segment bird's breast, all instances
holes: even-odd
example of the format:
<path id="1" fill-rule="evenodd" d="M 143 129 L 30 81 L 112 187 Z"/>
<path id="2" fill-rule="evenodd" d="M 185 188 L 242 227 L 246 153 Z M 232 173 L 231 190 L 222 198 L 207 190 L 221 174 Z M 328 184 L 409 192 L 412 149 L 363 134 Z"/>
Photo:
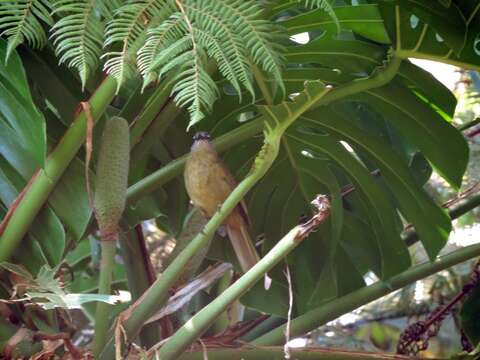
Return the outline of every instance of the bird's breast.
<path id="1" fill-rule="evenodd" d="M 219 173 L 218 164 L 218 160 L 208 152 L 203 151 L 191 152 L 185 168 L 185 180 L 186 188 L 190 198 L 195 205 L 207 213 L 210 217 L 217 211 L 218 206 L 222 204 L 228 194 L 219 183 L 219 178 L 223 175 Z"/>

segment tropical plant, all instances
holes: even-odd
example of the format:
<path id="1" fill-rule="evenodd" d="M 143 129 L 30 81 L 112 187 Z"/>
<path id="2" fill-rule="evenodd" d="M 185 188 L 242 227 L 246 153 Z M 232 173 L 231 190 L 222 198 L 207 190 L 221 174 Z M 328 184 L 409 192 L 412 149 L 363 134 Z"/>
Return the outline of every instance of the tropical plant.
<path id="1" fill-rule="evenodd" d="M 0 2 L 0 59 L 0 204 L 0 259 L 3 263 L 1 290 L 5 299 L 14 296 L 37 306 L 24 307 L 17 302 L 7 302 L 1 324 L 2 350 L 12 356 L 28 356 L 41 350 L 39 340 L 59 340 L 48 335 L 76 331 L 63 312 L 51 308 L 79 308 L 96 326 L 94 355 L 110 360 L 129 349 L 123 345 L 139 337 L 140 344 L 163 359 L 202 357 L 201 347 L 181 356 L 204 333 L 204 343 L 230 345 L 240 338 L 255 345 L 276 345 L 285 342 L 285 336 L 299 336 L 342 314 L 426 276 L 480 254 L 477 244 L 437 259 L 452 229 L 451 219 L 478 205 L 478 195 L 449 213 L 430 198 L 423 188 L 434 170 L 458 191 L 468 160 L 468 146 L 461 133 L 451 124 L 456 102 L 454 95 L 431 75 L 410 62 L 409 58 L 430 59 L 473 70 L 480 69 L 480 2 L 462 0 L 419 2 L 411 0 L 331 1 L 150 0 L 122 1 L 20 0 Z M 115 261 L 111 246 L 98 239 L 88 190 L 92 183 L 119 196 L 89 170 L 90 159 L 98 160 L 102 130 L 116 115 L 129 122 L 130 149 L 129 182 L 118 239 L 121 261 Z M 241 182 L 206 225 L 191 213 L 181 174 L 192 138 L 187 129 L 210 132 L 227 165 Z M 243 197 L 247 201 L 252 233 L 261 244 L 257 250 L 265 257 L 254 267 L 231 285 L 231 274 L 226 272 L 215 287 L 208 272 L 190 286 L 181 300 L 178 290 L 168 303 L 198 302 L 202 309 L 183 324 L 176 308 L 165 317 L 165 306 L 177 284 L 220 260 L 238 265 L 229 244 L 214 234 L 225 218 Z M 159 228 L 173 238 L 188 240 L 156 280 L 151 274 L 141 224 L 153 218 Z M 412 268 L 408 245 L 419 239 L 432 261 Z M 254 320 L 232 326 L 226 314 L 227 309 L 239 310 L 239 299 Z M 95 301 L 112 303 L 120 298 L 110 290 L 128 290 L 133 298 L 127 311 L 124 303 L 109 306 L 101 303 L 95 317 Z M 278 356 L 278 349 L 262 350 L 246 348 L 237 353 L 244 358 Z M 183 274 L 200 250 L 204 250 L 213 237 L 209 251 L 187 278 Z M 327 194 L 330 200 L 320 197 L 319 213 L 309 205 L 317 194 Z M 367 287 L 363 275 L 372 271 L 380 281 Z M 267 272 L 273 281 L 268 291 L 258 282 Z M 214 350 L 218 358 L 232 357 L 232 349 Z M 103 249 L 101 271 L 98 275 L 100 242 Z M 99 168 L 96 174 L 112 174 Z M 330 213 L 322 212 L 329 201 Z M 76 351 L 66 339 L 69 352 Z"/>

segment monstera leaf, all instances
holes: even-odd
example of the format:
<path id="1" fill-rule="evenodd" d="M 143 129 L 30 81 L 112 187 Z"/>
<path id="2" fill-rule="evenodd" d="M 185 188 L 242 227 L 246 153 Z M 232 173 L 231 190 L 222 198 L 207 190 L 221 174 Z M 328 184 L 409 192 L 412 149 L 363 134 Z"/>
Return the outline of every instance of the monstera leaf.
<path id="1" fill-rule="evenodd" d="M 422 190 L 424 171 L 429 176 L 430 165 L 454 187 L 460 186 L 468 159 L 468 147 L 462 136 L 451 124 L 456 102 L 454 95 L 429 74 L 405 60 L 395 79 L 385 86 L 359 93 L 307 112 L 291 126 L 282 139 L 280 153 L 273 166 L 247 197 L 247 201 L 255 237 L 262 242 L 262 252 L 266 252 L 291 228 L 297 224 L 302 215 L 310 213 L 309 201 L 319 192 L 331 195 L 333 207 L 331 219 L 288 257 L 292 278 L 297 313 L 301 313 L 365 285 L 362 277 L 368 270 L 385 280 L 411 266 L 407 247 L 400 236 L 405 221 L 413 223 L 430 258 L 434 260 L 447 241 L 451 227 L 449 216 Z M 293 94 L 303 91 L 305 81 L 316 80 L 336 86 L 365 78 L 381 65 L 387 54 L 385 46 L 396 34 L 386 35 L 380 10 L 375 4 L 339 7 L 338 20 L 348 32 L 341 38 L 333 36 L 334 27 L 323 12 L 316 10 L 292 17 L 283 22 L 290 34 L 305 32 L 312 34 L 313 40 L 304 45 L 290 44 L 286 56 L 289 66 L 284 75 L 287 92 Z M 211 131 L 215 137 L 229 133 L 245 122 L 253 127 L 259 120 L 258 109 L 246 99 L 241 103 L 227 92 L 214 108 L 213 115 L 202 124 L 201 129 Z M 271 306 L 275 298 L 288 296 L 288 287 L 283 271 L 284 265 L 279 265 L 271 274 L 274 279 L 271 292 L 266 292 L 258 283 L 243 299 L 244 303 L 259 310 L 285 316 L 287 303 Z M 261 136 L 244 142 L 226 153 L 225 160 L 240 180 L 246 175 L 261 144 Z M 227 241 L 217 242 L 224 250 L 213 252 L 216 258 L 223 252 L 228 260 L 233 258 Z M 355 187 L 355 192 L 341 199 L 341 189 L 348 185 Z M 373 27 L 367 30 L 361 23 L 362 18 L 373 22 Z M 369 173 L 380 169 L 380 176 L 374 177 Z M 424 43 L 439 44 L 437 40 Z"/>

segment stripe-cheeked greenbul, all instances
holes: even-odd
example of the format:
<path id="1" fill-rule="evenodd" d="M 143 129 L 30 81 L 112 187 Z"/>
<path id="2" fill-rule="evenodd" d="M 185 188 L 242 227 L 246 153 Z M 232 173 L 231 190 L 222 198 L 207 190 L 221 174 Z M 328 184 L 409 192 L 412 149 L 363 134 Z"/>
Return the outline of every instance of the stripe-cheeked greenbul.
<path id="1" fill-rule="evenodd" d="M 200 132 L 194 135 L 190 154 L 186 162 L 184 174 L 186 188 L 193 205 L 200 209 L 208 218 L 212 217 L 237 185 L 236 181 L 222 161 L 210 140 L 209 134 L 205 132 Z M 245 204 L 242 200 L 228 216 L 224 222 L 225 227 L 243 272 L 246 272 L 258 262 L 259 258 L 248 232 L 249 221 Z"/>

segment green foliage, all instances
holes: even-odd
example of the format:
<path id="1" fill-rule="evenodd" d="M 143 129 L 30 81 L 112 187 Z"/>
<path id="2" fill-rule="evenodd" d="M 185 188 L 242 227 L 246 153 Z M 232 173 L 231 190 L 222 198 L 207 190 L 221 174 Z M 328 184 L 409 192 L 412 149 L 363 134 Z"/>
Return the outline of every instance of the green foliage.
<path id="1" fill-rule="evenodd" d="M 68 66 L 76 69 L 80 77 L 83 89 L 90 75 L 96 68 L 100 58 L 103 42 L 103 25 L 96 13 L 95 5 L 99 2 L 95 0 L 84 1 L 68 0 L 59 0 L 54 3 L 54 7 L 53 15 L 57 15 L 61 17 L 51 29 L 52 35 L 55 39 L 53 43 L 59 56 L 59 64 L 66 63 Z"/>
<path id="2" fill-rule="evenodd" d="M 363 276 L 371 270 L 388 286 L 389 280 L 409 267 L 411 259 L 401 235 L 405 222 L 412 223 L 432 261 L 447 241 L 452 224 L 446 213 L 422 189 L 433 169 L 456 188 L 460 187 L 468 158 L 468 144 L 451 123 L 456 104 L 455 96 L 432 76 L 409 61 L 409 56 L 439 60 L 466 68 L 480 69 L 480 55 L 476 52 L 480 7 L 457 1 L 415 6 L 413 1 L 370 1 L 351 6 L 349 1 L 275 1 L 261 7 L 260 2 L 232 0 L 99 2 L 60 0 L 53 3 L 52 44 L 39 53 L 23 48 L 13 51 L 19 43 L 38 44 L 37 40 L 5 33 L 8 40 L 0 42 L 0 57 L 10 61 L 0 63 L 0 180 L 0 214 L 2 218 L 38 168 L 47 161 L 53 164 L 54 176 L 64 174 L 40 211 L 32 210 L 25 221 L 32 220 L 21 248 L 17 247 L 13 261 L 24 264 L 33 275 L 46 264 L 53 268 L 65 260 L 72 266 L 75 277 L 70 290 L 76 293 L 95 292 L 98 284 L 95 240 L 89 243 L 90 212 L 85 187 L 83 151 L 71 163 L 55 151 L 46 161 L 46 145 L 55 150 L 68 143 L 76 152 L 85 135 L 84 122 L 72 122 L 79 101 L 84 100 L 81 89 L 102 97 L 104 107 L 90 101 L 100 130 L 93 130 L 94 159 L 99 157 L 101 127 L 105 126 L 101 113 L 121 86 L 118 95 L 108 108 L 108 117 L 117 115 L 127 118 L 135 130 L 128 209 L 122 219 L 127 229 L 153 217 L 166 233 L 177 236 L 188 213 L 188 201 L 180 174 L 192 137 L 184 128 L 210 131 L 228 167 L 239 180 L 249 174 L 253 159 L 261 145 L 263 124 L 286 123 L 283 136 L 274 145 L 279 154 L 271 168 L 246 197 L 251 223 L 251 236 L 260 240 L 263 255 L 304 216 L 312 213 L 310 202 L 317 193 L 329 194 L 332 202 L 332 217 L 285 259 L 291 269 L 295 317 L 365 287 Z M 288 306 L 288 285 L 281 264 L 270 272 L 274 284 L 269 292 L 255 284 L 241 300 L 251 308 L 285 317 Z M 125 265 L 115 264 L 114 285 L 127 290 L 122 267 L 145 272 L 144 259 L 131 252 L 132 258 Z M 211 260 L 233 259 L 229 243 L 218 238 L 214 240 L 201 269 Z M 103 80 L 99 69 L 102 40 L 106 50 L 104 68 L 112 75 L 110 87 L 93 88 Z M 401 62 L 387 83 L 378 82 L 391 60 Z M 310 41 L 304 44 L 290 42 L 281 34 L 294 35 L 306 32 Z M 266 84 L 260 91 L 251 66 L 255 64 Z M 0 26 L 18 30 L 22 25 L 15 16 L 15 25 L 0 17 Z M 355 190 L 344 197 L 341 192 L 352 185 Z M 59 66 L 54 51 L 69 68 Z M 172 85 L 175 104 L 167 97 Z M 266 105 L 265 97 L 273 97 L 274 105 Z M 118 159 L 125 166 L 127 154 Z M 138 70 L 144 80 L 133 77 Z M 2 3 L 1 12 L 11 9 Z"/>
<path id="3" fill-rule="evenodd" d="M 53 24 L 52 18 L 50 13 L 51 9 L 51 3 L 47 0 L 21 0 L 12 2 L 2 1 L 0 4 L 0 29 L 3 30 L 0 35 L 8 37 L 8 45 L 5 59 L 8 60 L 14 49 L 25 41 L 34 48 L 40 48 L 47 43 L 47 36 L 41 22 L 51 25 Z"/>
<path id="4" fill-rule="evenodd" d="M 210 111 L 212 105 L 219 95 L 217 87 L 208 73 L 206 55 L 215 60 L 221 73 L 232 85 L 240 96 L 244 86 L 254 98 L 253 82 L 249 70 L 250 63 L 259 64 L 264 71 L 275 79 L 277 86 L 282 86 L 281 71 L 282 60 L 279 54 L 280 50 L 278 43 L 278 29 L 269 22 L 260 18 L 262 7 L 254 2 L 236 1 L 213 2 L 205 1 L 185 1 L 180 11 L 172 14 L 170 18 L 148 32 L 149 36 L 144 46 L 138 51 L 139 67 L 144 77 L 144 87 L 172 69 L 181 68 L 180 72 L 175 79 L 176 83 L 173 90 L 176 94 L 175 101 L 181 106 L 190 104 L 191 121 L 189 127 L 204 118 L 204 111 Z"/>

